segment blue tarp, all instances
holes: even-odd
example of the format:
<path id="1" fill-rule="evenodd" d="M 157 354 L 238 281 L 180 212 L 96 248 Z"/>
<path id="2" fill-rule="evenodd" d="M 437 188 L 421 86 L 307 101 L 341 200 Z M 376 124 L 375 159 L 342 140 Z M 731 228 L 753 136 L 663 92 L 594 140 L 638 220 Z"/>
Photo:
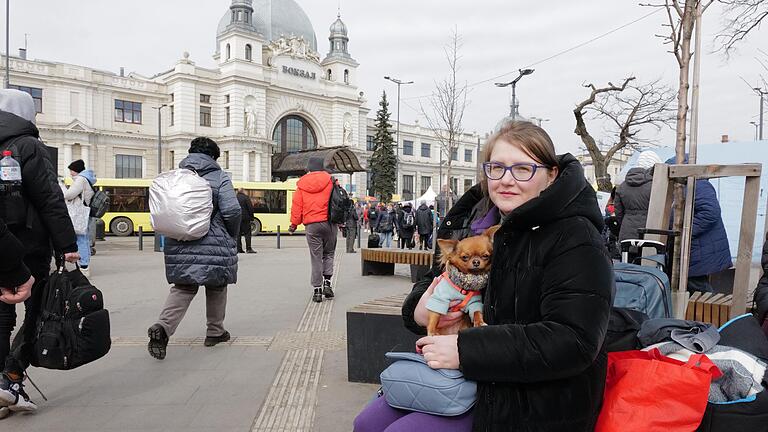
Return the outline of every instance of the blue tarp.
<path id="1" fill-rule="evenodd" d="M 759 262 L 763 246 L 766 217 L 766 205 L 768 186 L 768 141 L 735 142 L 703 145 L 698 146 L 698 164 L 724 164 L 761 163 L 763 167 L 763 174 L 761 178 L 755 241 L 753 249 L 753 262 Z M 729 178 L 715 179 L 710 180 L 717 193 L 722 211 L 723 221 L 727 232 L 732 257 L 736 257 L 739 238 L 742 205 L 744 190 L 744 177 L 730 177 Z M 623 181 L 627 171 L 636 166 L 640 152 L 635 152 L 619 175 L 617 182 Z M 660 157 L 662 161 L 674 156 L 674 149 L 665 147 L 653 149 Z"/>

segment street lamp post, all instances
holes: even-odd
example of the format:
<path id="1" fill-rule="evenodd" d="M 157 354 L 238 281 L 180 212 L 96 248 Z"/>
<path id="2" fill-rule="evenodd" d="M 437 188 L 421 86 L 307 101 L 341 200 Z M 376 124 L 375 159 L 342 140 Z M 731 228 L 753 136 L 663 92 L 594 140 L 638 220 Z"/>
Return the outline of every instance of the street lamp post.
<path id="1" fill-rule="evenodd" d="M 505 83 L 494 83 L 498 87 L 506 87 L 511 85 L 512 99 L 510 109 L 510 116 L 512 120 L 516 120 L 518 112 L 518 105 L 516 99 L 516 84 L 523 76 L 532 74 L 534 71 L 534 69 L 520 69 L 518 77 L 512 81 Z"/>
<path id="2" fill-rule="evenodd" d="M 754 88 L 760 97 L 759 112 L 759 133 L 758 140 L 763 140 L 763 135 L 764 113 L 764 108 L 765 96 L 768 95 L 768 91 L 765 91 L 761 88 Z"/>
<path id="3" fill-rule="evenodd" d="M 10 87 L 10 66 L 9 35 L 10 34 L 9 29 L 10 25 L 9 12 L 9 8 L 10 0 L 6 0 L 6 66 L 6 73 L 4 83 L 4 88 L 7 89 Z"/>
<path id="4" fill-rule="evenodd" d="M 158 131 L 157 154 L 157 170 L 158 176 L 162 171 L 162 122 L 161 113 L 163 108 L 168 106 L 167 104 L 163 104 L 158 107 L 153 107 L 153 109 L 157 109 L 158 113 Z"/>
<path id="5" fill-rule="evenodd" d="M 398 107 L 397 112 L 397 118 L 396 141 L 395 149 L 396 163 L 395 171 L 396 175 L 396 193 L 397 191 L 397 186 L 399 183 L 399 152 L 400 138 L 399 134 L 400 128 L 400 89 L 401 85 L 406 85 L 413 84 L 413 81 L 404 81 L 394 78 L 385 75 L 384 79 L 394 82 L 397 86 L 397 103 Z"/>
<path id="6" fill-rule="evenodd" d="M 755 141 L 759 140 L 758 139 L 759 127 L 759 123 L 754 121 L 752 121 L 749 123 L 755 127 Z"/>
<path id="7" fill-rule="evenodd" d="M 167 107 L 167 104 L 163 104 L 152 108 L 158 110 L 158 124 L 157 163 L 157 170 L 158 176 L 162 171 L 162 126 L 161 119 L 162 108 Z M 155 233 L 154 238 L 154 252 L 163 252 L 164 248 L 164 236 Z"/>

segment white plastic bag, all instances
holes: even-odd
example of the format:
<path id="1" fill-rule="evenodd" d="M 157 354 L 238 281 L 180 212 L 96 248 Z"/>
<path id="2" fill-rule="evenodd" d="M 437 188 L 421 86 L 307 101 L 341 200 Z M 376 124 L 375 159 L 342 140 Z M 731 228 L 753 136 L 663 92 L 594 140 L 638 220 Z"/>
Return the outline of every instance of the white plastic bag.
<path id="1" fill-rule="evenodd" d="M 193 171 L 186 169 L 179 169 L 159 174 L 150 186 L 149 199 L 151 222 L 155 232 L 180 241 L 188 241 L 200 239 L 208 233 L 213 210 L 212 193 L 209 183 Z"/>
<path id="2" fill-rule="evenodd" d="M 88 233 L 88 225 L 90 214 L 90 208 L 84 204 L 82 198 L 79 196 L 70 201 L 66 201 L 67 208 L 74 230 L 77 235 L 83 235 Z"/>

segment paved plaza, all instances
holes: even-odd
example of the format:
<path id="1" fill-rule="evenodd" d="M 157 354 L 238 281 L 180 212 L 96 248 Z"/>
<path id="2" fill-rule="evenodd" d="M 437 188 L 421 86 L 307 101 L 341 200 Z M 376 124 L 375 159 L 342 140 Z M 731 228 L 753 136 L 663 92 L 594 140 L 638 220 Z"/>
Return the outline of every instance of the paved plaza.
<path id="1" fill-rule="evenodd" d="M 336 299 L 318 304 L 310 301 L 309 259 L 304 236 L 283 236 L 280 250 L 273 235 L 254 238 L 255 255 L 240 255 L 238 284 L 230 287 L 225 325 L 234 338 L 229 342 L 212 348 L 203 347 L 205 332 L 204 295 L 201 290 L 169 345 L 167 358 L 161 362 L 148 356 L 146 329 L 155 321 L 168 292 L 161 253 L 152 252 L 152 237 L 146 238 L 144 251 L 138 251 L 138 238 L 111 238 L 97 244 L 98 252 L 92 262 L 92 282 L 103 291 L 111 319 L 113 346 L 107 357 L 70 372 L 30 368 L 31 377 L 49 399 L 46 403 L 31 385 L 26 389 L 41 409 L 34 415 L 15 415 L 0 422 L 3 430 L 74 432 L 101 431 L 241 431 L 314 431 L 318 432 L 351 431 L 352 419 L 374 394 L 378 386 L 347 382 L 346 340 L 346 310 L 367 300 L 407 292 L 412 287 L 404 265 L 395 277 L 360 276 L 360 254 L 344 254 L 341 236 L 337 250 Z"/>

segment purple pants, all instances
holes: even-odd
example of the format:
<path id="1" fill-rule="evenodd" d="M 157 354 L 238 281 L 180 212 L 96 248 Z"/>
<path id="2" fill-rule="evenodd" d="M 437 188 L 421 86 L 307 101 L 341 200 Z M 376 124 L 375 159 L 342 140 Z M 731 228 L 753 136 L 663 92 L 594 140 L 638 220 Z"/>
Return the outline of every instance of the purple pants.
<path id="1" fill-rule="evenodd" d="M 389 406 L 386 401 L 385 397 L 379 397 L 367 405 L 359 415 L 355 418 L 353 432 L 415 432 L 430 431 L 453 432 L 471 432 L 473 420 L 472 410 L 459 416 L 445 417 L 396 409 Z"/>

